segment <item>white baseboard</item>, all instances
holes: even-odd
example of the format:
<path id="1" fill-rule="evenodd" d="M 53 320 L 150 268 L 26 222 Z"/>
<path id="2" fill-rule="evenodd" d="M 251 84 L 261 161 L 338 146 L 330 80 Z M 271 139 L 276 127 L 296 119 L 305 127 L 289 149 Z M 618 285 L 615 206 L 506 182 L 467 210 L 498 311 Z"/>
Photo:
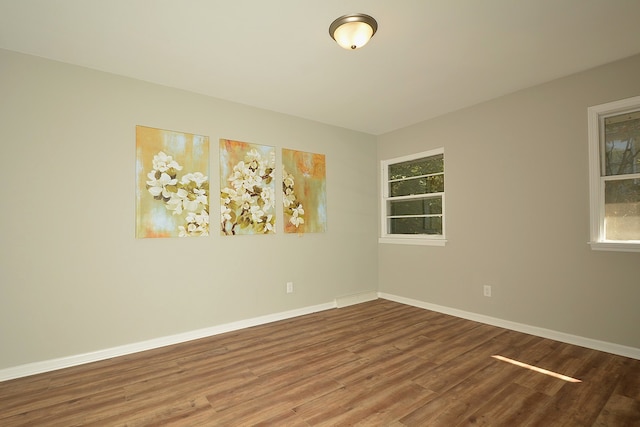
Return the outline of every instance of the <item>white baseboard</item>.
<path id="1" fill-rule="evenodd" d="M 344 307 L 381 298 L 470 320 L 550 339 L 640 360 L 640 349 L 573 335 L 469 312 L 385 293 L 373 291 L 339 297 L 332 303 L 327 303 L 258 317 L 183 333 L 97 351 L 50 360 L 26 364 L 0 370 L 0 382 L 8 380 L 61 369 L 176 344 L 273 322 L 335 308 Z"/>
<path id="2" fill-rule="evenodd" d="M 337 303 L 333 302 L 258 317 L 183 333 L 97 351 L 93 352 L 26 364 L 0 370 L 0 382 L 8 380 L 56 370 L 98 361 L 185 342 L 264 324 L 335 308 Z"/>
<path id="3" fill-rule="evenodd" d="M 603 341 L 596 340 L 538 327 L 505 320 L 488 316 L 433 304 L 417 300 L 379 292 L 378 295 L 381 298 L 433 311 L 487 324 L 554 340 L 583 347 L 640 360 L 640 348 L 636 348 Z"/>
<path id="4" fill-rule="evenodd" d="M 345 307 L 378 299 L 378 291 L 369 291 L 367 292 L 354 294 L 343 296 L 336 298 L 336 307 L 341 308 Z"/>

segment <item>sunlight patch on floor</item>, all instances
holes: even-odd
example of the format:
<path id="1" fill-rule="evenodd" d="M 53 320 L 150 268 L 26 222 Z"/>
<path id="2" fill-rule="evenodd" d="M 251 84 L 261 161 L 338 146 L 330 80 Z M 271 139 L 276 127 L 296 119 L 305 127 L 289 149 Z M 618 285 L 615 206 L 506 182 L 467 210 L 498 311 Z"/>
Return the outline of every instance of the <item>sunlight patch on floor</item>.
<path id="1" fill-rule="evenodd" d="M 561 374 L 541 368 L 521 362 L 498 355 L 494 355 L 490 356 L 498 360 L 505 362 L 534 371 L 540 373 L 544 374 L 570 382 L 577 383 L 582 382 L 581 380 L 577 379 Z"/>

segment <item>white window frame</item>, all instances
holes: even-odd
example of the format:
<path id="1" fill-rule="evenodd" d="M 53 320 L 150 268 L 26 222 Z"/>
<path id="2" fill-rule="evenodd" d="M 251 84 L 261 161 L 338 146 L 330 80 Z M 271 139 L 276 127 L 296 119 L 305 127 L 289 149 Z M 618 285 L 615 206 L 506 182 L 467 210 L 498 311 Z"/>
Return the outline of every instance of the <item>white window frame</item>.
<path id="1" fill-rule="evenodd" d="M 414 154 L 381 161 L 381 234 L 379 239 L 379 243 L 439 246 L 444 246 L 447 241 L 445 237 L 445 192 L 430 194 L 442 197 L 442 235 L 416 234 L 418 235 L 392 234 L 388 234 L 387 209 L 387 201 L 393 198 L 389 198 L 389 189 L 388 166 L 392 164 L 404 162 L 439 155 L 444 155 L 444 147 Z M 444 172 L 446 175 L 446 166 Z"/>
<path id="2" fill-rule="evenodd" d="M 604 138 L 604 118 L 628 112 L 640 110 L 640 96 L 594 106 L 588 108 L 589 169 L 590 205 L 590 245 L 593 250 L 640 252 L 640 241 L 633 240 L 629 241 L 606 240 L 604 226 L 605 210 L 604 187 L 605 181 L 611 177 L 602 176 L 602 154 L 600 141 Z"/>

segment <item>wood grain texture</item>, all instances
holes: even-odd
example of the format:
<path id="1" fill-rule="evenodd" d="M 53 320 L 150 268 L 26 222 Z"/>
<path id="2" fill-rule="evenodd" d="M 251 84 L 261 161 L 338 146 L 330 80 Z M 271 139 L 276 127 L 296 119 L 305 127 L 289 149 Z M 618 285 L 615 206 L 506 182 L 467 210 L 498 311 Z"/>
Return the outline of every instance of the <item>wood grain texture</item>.
<path id="1" fill-rule="evenodd" d="M 183 426 L 511 426 L 640 426 L 640 361 L 545 339 L 380 299 L 344 308 L 330 310 L 167 347 L 0 383 L 0 426 L 137 426 L 158 425 Z M 490 356 L 498 355 L 579 379 L 581 383 L 571 383 L 495 359 Z"/>

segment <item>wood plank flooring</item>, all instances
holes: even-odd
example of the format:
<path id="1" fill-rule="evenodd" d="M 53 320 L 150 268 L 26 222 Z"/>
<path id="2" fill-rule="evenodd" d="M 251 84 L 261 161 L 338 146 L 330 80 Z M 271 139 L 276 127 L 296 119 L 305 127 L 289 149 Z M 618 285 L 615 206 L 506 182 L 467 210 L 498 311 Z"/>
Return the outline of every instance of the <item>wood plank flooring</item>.
<path id="1" fill-rule="evenodd" d="M 158 425 L 189 426 L 498 426 L 640 426 L 640 361 L 527 335 L 381 299 L 345 308 L 330 310 L 177 345 L 0 383 L 0 426 L 135 426 Z M 496 354 L 581 380 L 575 384 L 490 357 Z"/>

